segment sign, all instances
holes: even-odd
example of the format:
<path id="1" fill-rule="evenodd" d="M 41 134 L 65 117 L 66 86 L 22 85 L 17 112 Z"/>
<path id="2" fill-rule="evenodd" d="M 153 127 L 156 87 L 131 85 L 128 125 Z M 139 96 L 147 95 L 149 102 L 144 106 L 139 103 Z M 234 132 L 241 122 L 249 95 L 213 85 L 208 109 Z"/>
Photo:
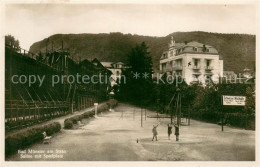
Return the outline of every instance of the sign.
<path id="1" fill-rule="evenodd" d="M 222 96 L 223 100 L 223 105 L 236 106 L 245 106 L 246 97 L 244 96 L 228 96 L 224 95 Z"/>
<path id="2" fill-rule="evenodd" d="M 99 103 L 94 103 L 94 106 L 97 106 L 98 104 Z"/>

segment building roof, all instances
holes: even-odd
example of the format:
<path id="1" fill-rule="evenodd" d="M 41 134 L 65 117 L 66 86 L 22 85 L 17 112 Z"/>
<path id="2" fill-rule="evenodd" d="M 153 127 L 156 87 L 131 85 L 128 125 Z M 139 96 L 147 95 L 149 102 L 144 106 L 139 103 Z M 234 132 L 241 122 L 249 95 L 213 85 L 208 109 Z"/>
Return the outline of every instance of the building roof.
<path id="1" fill-rule="evenodd" d="M 114 64 L 118 64 L 123 65 L 125 64 L 122 62 L 100 62 L 104 67 L 109 68 L 113 68 L 114 66 Z"/>
<path id="2" fill-rule="evenodd" d="M 169 46 L 169 50 L 176 49 L 176 56 L 185 53 L 196 53 L 203 54 L 218 54 L 218 51 L 213 47 L 209 45 L 206 45 L 196 41 L 192 41 L 190 42 L 178 43 L 174 43 Z M 162 55 L 161 59 L 164 59 L 168 57 L 169 56 L 165 57 L 164 55 Z M 164 54 L 168 51 L 164 51 L 163 53 Z M 220 57 L 220 61 L 222 59 L 221 55 Z M 194 48 L 197 48 L 195 51 Z"/>
<path id="3" fill-rule="evenodd" d="M 223 73 L 234 73 L 234 71 L 223 71 Z"/>
<path id="4" fill-rule="evenodd" d="M 234 71 L 223 71 L 223 75 L 236 75 Z"/>
<path id="5" fill-rule="evenodd" d="M 205 47 L 210 47 L 208 48 L 212 47 L 212 46 L 203 44 L 196 41 L 191 41 L 193 42 L 189 42 L 188 41 L 187 46 L 199 47 L 203 47 L 205 45 Z"/>
<path id="6" fill-rule="evenodd" d="M 119 64 L 124 65 L 124 63 L 122 62 L 118 62 L 113 64 Z"/>
<path id="7" fill-rule="evenodd" d="M 108 68 L 112 67 L 113 62 L 101 62 L 101 63 L 104 67 Z"/>

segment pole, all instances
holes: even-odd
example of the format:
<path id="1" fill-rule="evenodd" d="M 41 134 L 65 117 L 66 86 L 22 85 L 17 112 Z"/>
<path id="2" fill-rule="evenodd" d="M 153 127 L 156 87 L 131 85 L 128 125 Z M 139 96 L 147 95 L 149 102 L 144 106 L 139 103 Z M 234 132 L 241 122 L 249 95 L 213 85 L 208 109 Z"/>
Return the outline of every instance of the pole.
<path id="1" fill-rule="evenodd" d="M 190 127 L 190 107 L 189 105 L 188 115 L 189 119 L 188 117 L 188 124 Z"/>
<path id="2" fill-rule="evenodd" d="M 176 112 L 177 116 L 177 124 L 179 127 L 179 112 L 178 107 L 179 103 L 178 105 L 179 99 L 179 94 L 177 93 L 176 107 L 177 114 Z"/>
<path id="3" fill-rule="evenodd" d="M 223 106 L 223 98 L 221 95 L 221 104 L 220 108 L 221 112 L 221 118 L 222 116 L 221 121 L 221 130 L 224 131 L 224 121 L 223 117 L 224 119 Z"/>
<path id="4" fill-rule="evenodd" d="M 182 116 L 181 107 L 181 93 L 179 91 L 179 104 L 180 102 L 179 107 L 179 113 L 180 125 L 181 125 Z"/>
<path id="5" fill-rule="evenodd" d="M 223 116 L 223 110 L 221 108 L 222 112 L 222 124 L 221 122 L 222 126 L 222 131 L 224 131 L 224 121 L 223 123 L 224 119 L 223 121 L 224 114 Z"/>
<path id="6" fill-rule="evenodd" d="M 146 119 L 146 107 L 145 109 L 145 121 Z"/>
<path id="7" fill-rule="evenodd" d="M 159 100 L 161 99 L 157 99 L 157 121 L 158 119 L 158 115 L 159 117 L 158 113 L 160 108 L 159 107 Z"/>
<path id="8" fill-rule="evenodd" d="M 52 40 L 52 53 L 54 50 L 54 44 Z"/>
<path id="9" fill-rule="evenodd" d="M 143 127 L 143 121 L 142 118 L 143 120 L 142 113 L 142 107 L 141 109 L 141 127 Z"/>

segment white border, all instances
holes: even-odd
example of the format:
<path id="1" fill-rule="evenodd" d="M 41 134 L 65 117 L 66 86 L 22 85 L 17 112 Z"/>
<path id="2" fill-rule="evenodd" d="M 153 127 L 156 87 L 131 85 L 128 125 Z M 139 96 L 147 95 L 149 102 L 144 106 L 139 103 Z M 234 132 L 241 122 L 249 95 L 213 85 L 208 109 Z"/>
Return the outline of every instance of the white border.
<path id="1" fill-rule="evenodd" d="M 196 0 L 144 0 L 140 1 L 136 0 L 126 0 L 128 1 L 116 0 L 74 0 L 73 2 L 68 0 L 23 0 L 19 1 L 15 0 L 0 0 L 0 32 L 1 36 L 0 41 L 0 83 L 0 96 L 1 118 L 0 122 L 1 128 L 0 132 L 1 136 L 0 145 L 0 166 L 14 166 L 18 167 L 23 166 L 63 166 L 88 166 L 147 166 L 151 167 L 156 166 L 181 166 L 185 167 L 190 166 L 194 167 L 205 166 L 210 167 L 215 166 L 238 167 L 242 166 L 255 167 L 260 166 L 259 159 L 259 130 L 256 130 L 256 146 L 255 144 L 256 150 L 256 161 L 182 161 L 178 162 L 172 161 L 98 161 L 47 161 L 49 162 L 43 161 L 26 162 L 16 161 L 5 161 L 4 152 L 4 102 L 5 82 L 4 75 L 5 71 L 4 50 L 4 35 L 5 12 L 4 10 L 5 4 L 14 4 L 21 3 L 25 4 L 34 3 L 41 3 L 43 4 L 48 3 L 61 4 L 59 3 L 74 4 L 94 4 L 92 3 L 101 4 L 253 4 L 257 5 L 256 34 L 256 77 L 256 102 L 258 101 L 259 86 L 258 81 L 258 76 L 260 64 L 259 45 L 260 16 L 259 15 L 259 0 Z M 260 103 L 256 103 L 256 125 L 256 129 L 259 129 L 259 114 L 257 114 L 259 107 Z"/>

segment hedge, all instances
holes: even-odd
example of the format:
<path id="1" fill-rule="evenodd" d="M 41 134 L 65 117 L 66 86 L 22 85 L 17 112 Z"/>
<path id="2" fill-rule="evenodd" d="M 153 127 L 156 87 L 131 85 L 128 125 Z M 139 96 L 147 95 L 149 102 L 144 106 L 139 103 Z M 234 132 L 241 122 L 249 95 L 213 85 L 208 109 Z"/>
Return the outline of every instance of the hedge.
<path id="1" fill-rule="evenodd" d="M 30 128 L 24 132 L 17 133 L 13 135 L 9 136 L 5 138 L 5 155 L 6 157 L 17 151 L 19 149 L 23 149 L 41 140 L 43 140 L 43 134 L 41 134 L 45 131 L 47 134 L 49 136 L 60 131 L 61 127 L 60 123 L 56 122 L 55 122 L 43 126 L 34 128 Z"/>
<path id="2" fill-rule="evenodd" d="M 84 113 L 80 115 L 76 115 L 64 120 L 64 128 L 67 129 L 71 129 L 73 128 L 73 124 L 77 124 L 78 121 L 80 121 L 85 118 L 85 119 L 91 117 L 93 117 L 95 113 L 95 109 L 91 109 L 91 110 Z M 97 113 L 99 113 L 107 111 L 111 108 L 109 107 L 114 108 L 116 105 L 117 107 L 118 102 L 117 100 L 111 99 L 107 102 L 108 103 L 102 104 L 99 106 L 98 105 L 98 109 Z"/>
<path id="3" fill-rule="evenodd" d="M 245 114 L 241 113 L 225 113 L 224 119 L 226 123 L 232 126 L 237 127 L 254 130 L 255 128 L 255 117 L 252 115 Z M 191 112 L 191 118 L 198 119 L 196 120 L 201 120 L 207 122 L 216 123 L 220 122 L 222 117 L 222 113 L 218 112 L 207 112 L 203 110 L 200 110 L 200 112 Z"/>

